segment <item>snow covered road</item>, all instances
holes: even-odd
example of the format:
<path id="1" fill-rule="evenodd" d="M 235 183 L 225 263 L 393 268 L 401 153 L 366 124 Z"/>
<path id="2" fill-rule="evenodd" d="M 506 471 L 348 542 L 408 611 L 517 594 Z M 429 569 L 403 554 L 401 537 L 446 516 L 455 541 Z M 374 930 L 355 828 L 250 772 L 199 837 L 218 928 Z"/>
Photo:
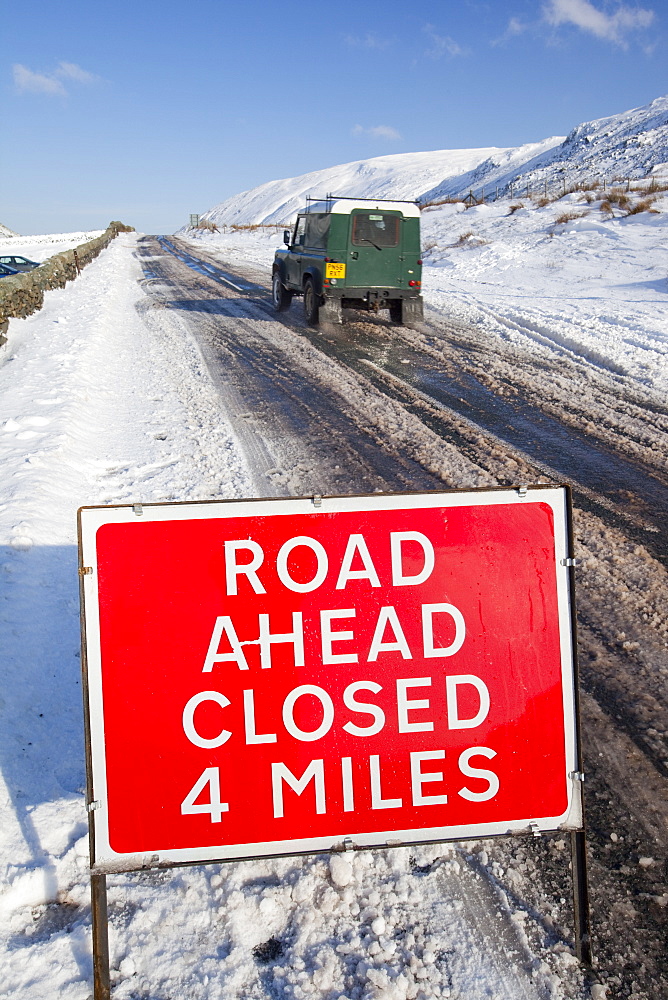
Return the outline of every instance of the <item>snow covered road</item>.
<path id="1" fill-rule="evenodd" d="M 498 313 L 479 324 L 432 314 L 423 331 L 402 331 L 378 319 L 318 332 L 304 326 L 297 306 L 277 320 L 268 301 L 267 273 L 250 260 L 180 244 L 179 254 L 197 258 L 190 266 L 154 237 L 121 236 L 66 290 L 50 293 L 41 314 L 12 324 L 0 371 L 3 395 L 2 618 L 4 629 L 1 749 L 3 778 L 0 996 L 86 998 L 90 973 L 75 557 L 75 510 L 80 504 L 262 495 L 365 492 L 529 482 L 566 475 L 577 484 L 584 708 L 597 976 L 621 996 L 655 997 L 668 986 L 661 961 L 666 911 L 666 710 L 665 523 L 655 512 L 665 496 L 666 411 L 659 394 L 555 343 L 537 354 L 497 332 Z M 569 946 L 571 923 L 567 845 L 557 836 L 318 858 L 204 867 L 110 878 L 110 906 L 114 996 L 120 1000 L 163 997 L 424 1000 L 431 997 L 565 1000 L 587 995 Z M 548 449 L 558 427 L 565 443 L 558 463 Z M 636 476 L 619 495 L 616 469 Z"/>
<path id="2" fill-rule="evenodd" d="M 498 442 L 499 447 L 521 457 L 532 482 L 546 475 L 553 481 L 571 483 L 578 503 L 593 509 L 613 523 L 636 527 L 634 535 L 664 561 L 668 558 L 668 465 L 662 445 L 668 430 L 668 407 L 658 395 L 625 389 L 620 377 L 559 349 L 551 365 L 562 383 L 562 398 L 550 406 L 544 389 L 553 389 L 548 378 L 539 379 L 536 366 L 503 347 L 487 330 L 446 321 L 436 314 L 417 332 L 390 325 L 386 320 L 351 313 L 345 326 L 311 329 L 303 321 L 298 300 L 284 317 L 272 313 L 266 274 L 263 284 L 229 270 L 222 272 L 213 257 L 200 249 L 197 255 L 180 240 L 160 238 L 160 245 L 194 270 L 242 293 L 235 298 L 254 304 L 238 314 L 250 319 L 261 311 L 284 328 L 279 347 L 291 360 L 278 360 L 275 331 L 248 349 L 255 365 L 267 363 L 272 380 L 293 368 L 300 396 L 309 390 L 287 331 L 306 339 L 320 352 L 337 362 L 335 379 L 341 380 L 340 365 L 352 370 L 369 394 L 372 385 L 383 395 L 397 400 L 440 438 L 456 445 L 457 452 L 486 467 L 471 439 L 482 428 Z M 233 315 L 228 290 L 197 289 L 202 301 L 216 295 L 205 309 L 211 314 Z M 518 466 L 512 462 L 509 476 L 500 478 L 497 465 L 493 475 L 502 484 L 518 483 Z M 439 466 L 437 473 L 444 482 L 453 484 L 446 466 Z M 265 386 L 259 393 L 266 402 L 273 391 Z M 582 381 L 591 383 L 592 393 L 582 393 Z M 222 322 L 218 319 L 215 336 L 221 336 Z M 408 488 L 422 488 L 414 478 Z M 352 441 L 348 427 L 345 440 Z"/>

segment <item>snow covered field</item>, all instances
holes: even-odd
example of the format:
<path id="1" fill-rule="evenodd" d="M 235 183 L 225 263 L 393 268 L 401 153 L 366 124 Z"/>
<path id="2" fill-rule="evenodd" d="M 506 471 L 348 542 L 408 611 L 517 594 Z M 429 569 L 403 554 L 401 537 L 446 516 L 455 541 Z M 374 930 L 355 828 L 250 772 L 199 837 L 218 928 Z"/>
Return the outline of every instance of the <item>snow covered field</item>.
<path id="1" fill-rule="evenodd" d="M 0 356 L 2 502 L 0 507 L 2 700 L 0 859 L 3 889 L 0 899 L 0 996 L 42 1000 L 48 996 L 87 997 L 91 975 L 89 922 L 77 908 L 88 900 L 87 850 L 78 633 L 76 510 L 81 503 L 123 502 L 140 495 L 145 499 L 178 499 L 242 495 L 248 486 L 244 464 L 214 405 L 215 395 L 194 344 L 165 338 L 158 342 L 148 332 L 135 308 L 144 295 L 136 282 L 142 272 L 132 253 L 135 236 L 121 235 L 68 288 L 47 293 L 44 310 L 24 320 L 11 320 L 8 344 Z M 171 908 L 169 891 L 156 893 L 155 908 L 146 926 L 159 922 L 161 907 Z M 165 937 L 155 935 L 156 951 L 165 948 Z"/>
<path id="2" fill-rule="evenodd" d="M 0 998 L 83 1000 L 90 995 L 91 969 L 76 560 L 76 507 L 85 504 L 240 497 L 253 492 L 253 475 L 221 407 L 198 346 L 174 312 L 162 326 L 142 321 L 146 306 L 134 234 L 121 234 L 67 289 L 48 292 L 42 312 L 10 324 L 7 344 L 0 353 L 0 392 L 4 403 L 0 432 L 0 609 L 3 680 L 0 703 Z M 520 886 L 536 874 L 530 852 L 517 851 L 508 873 L 488 856 L 488 843 L 326 857 L 191 868 L 110 877 L 111 960 L 116 999 L 287 997 L 297 1000 L 427 1000 L 432 997 L 575 1000 L 586 995 L 569 946 L 505 890 L 484 889 L 477 873 L 486 864 L 506 886 Z M 510 210 L 510 201 L 469 209 L 445 204 L 424 213 L 424 287 L 428 316 L 482 326 L 492 335 L 537 354 L 562 351 L 654 389 L 668 386 L 668 266 L 666 198 L 654 204 L 661 213 L 607 219 L 598 206 L 576 194 L 547 207 Z M 191 244 L 268 275 L 280 233 L 259 230 L 191 237 Z M 46 256 L 82 241 L 86 233 L 22 242 L 19 252 Z M 479 931 L 480 915 L 498 910 L 507 920 Z M 557 902 L 545 896 L 540 912 L 551 919 Z M 557 225 L 554 218 L 567 210 L 583 216 Z"/>
<path id="3" fill-rule="evenodd" d="M 0 254 L 17 254 L 25 256 L 32 260 L 42 263 L 48 258 L 60 252 L 74 248 L 103 234 L 103 230 L 59 234 L 49 234 L 30 236 L 0 237 Z"/>

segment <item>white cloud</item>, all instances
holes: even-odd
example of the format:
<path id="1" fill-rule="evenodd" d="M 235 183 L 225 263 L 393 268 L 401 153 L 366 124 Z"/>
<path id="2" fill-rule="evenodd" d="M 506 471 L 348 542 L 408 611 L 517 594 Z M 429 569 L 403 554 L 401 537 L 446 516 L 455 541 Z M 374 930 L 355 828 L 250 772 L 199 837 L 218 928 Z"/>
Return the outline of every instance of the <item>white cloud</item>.
<path id="1" fill-rule="evenodd" d="M 530 25 L 521 21 L 515 17 L 511 17 L 505 31 L 500 37 L 494 39 L 489 43 L 493 46 L 501 45 L 510 39 L 518 36 L 528 30 Z"/>
<path id="2" fill-rule="evenodd" d="M 13 69 L 13 74 L 14 82 L 19 93 L 32 92 L 46 94 L 53 96 L 66 96 L 66 91 L 61 81 L 53 76 L 48 76 L 31 71 L 26 67 L 20 64 L 14 64 Z"/>
<path id="3" fill-rule="evenodd" d="M 37 73 L 20 64 L 14 64 L 13 69 L 13 76 L 15 85 L 19 93 L 31 92 L 63 97 L 68 94 L 62 80 L 84 84 L 89 84 L 97 81 L 99 77 L 81 68 L 77 64 L 61 61 L 55 71 L 50 74 Z"/>
<path id="4" fill-rule="evenodd" d="M 345 42 L 352 47 L 383 50 L 389 47 L 392 40 L 368 33 L 364 36 L 350 35 L 345 36 Z"/>
<path id="5" fill-rule="evenodd" d="M 607 13 L 597 8 L 588 0 L 552 0 L 542 8 L 545 21 L 556 27 L 565 24 L 571 24 L 602 39 L 626 47 L 625 35 L 629 32 L 649 27 L 654 19 L 654 11 L 638 7 L 630 7 L 620 2 L 612 13 Z"/>
<path id="6" fill-rule="evenodd" d="M 518 18 L 514 17 L 510 19 L 507 29 L 507 33 L 511 35 L 516 35 L 521 33 L 526 30 L 526 25 L 521 22 Z"/>
<path id="7" fill-rule="evenodd" d="M 423 29 L 431 41 L 431 45 L 426 54 L 433 58 L 441 58 L 444 54 L 453 57 L 468 54 L 468 50 L 459 45 L 456 41 L 449 36 L 445 35 L 441 35 L 436 32 L 433 25 L 427 24 Z"/>
<path id="8" fill-rule="evenodd" d="M 54 75 L 64 78 L 73 80 L 82 83 L 91 83 L 95 82 L 100 78 L 95 75 L 84 70 L 76 64 L 61 61 Z"/>
<path id="9" fill-rule="evenodd" d="M 371 126 L 366 128 L 358 124 L 352 129 L 352 134 L 359 136 L 365 135 L 375 139 L 381 139 L 393 141 L 397 141 L 402 139 L 401 135 L 397 130 L 392 127 L 384 125 Z"/>

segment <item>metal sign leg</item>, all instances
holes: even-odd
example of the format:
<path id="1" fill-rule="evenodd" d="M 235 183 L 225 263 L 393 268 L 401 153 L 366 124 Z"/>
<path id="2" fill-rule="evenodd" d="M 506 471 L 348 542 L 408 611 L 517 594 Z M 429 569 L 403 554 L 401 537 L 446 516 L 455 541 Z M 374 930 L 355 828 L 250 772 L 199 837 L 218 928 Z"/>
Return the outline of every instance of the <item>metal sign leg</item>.
<path id="1" fill-rule="evenodd" d="M 586 849 L 586 836 L 584 830 L 571 833 L 572 868 L 576 954 L 578 959 L 587 966 L 592 966 L 591 932 Z"/>
<path id="2" fill-rule="evenodd" d="M 107 897 L 106 875 L 91 873 L 91 898 L 93 942 L 94 1000 L 110 1000 L 110 980 L 108 934 Z"/>

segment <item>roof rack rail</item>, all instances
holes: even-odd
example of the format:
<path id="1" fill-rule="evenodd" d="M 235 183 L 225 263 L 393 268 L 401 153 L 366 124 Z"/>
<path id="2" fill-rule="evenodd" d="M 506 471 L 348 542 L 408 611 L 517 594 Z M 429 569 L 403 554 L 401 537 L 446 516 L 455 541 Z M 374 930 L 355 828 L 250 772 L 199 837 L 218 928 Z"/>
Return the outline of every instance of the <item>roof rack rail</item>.
<path id="1" fill-rule="evenodd" d="M 394 198 L 367 198 L 355 196 L 346 196 L 330 193 L 324 197 L 306 196 L 307 203 L 312 202 L 325 202 L 337 200 L 343 200 L 366 201 L 376 203 L 382 202 L 387 203 L 394 203 L 419 205 L 419 201 L 415 198 L 414 200 Z"/>

